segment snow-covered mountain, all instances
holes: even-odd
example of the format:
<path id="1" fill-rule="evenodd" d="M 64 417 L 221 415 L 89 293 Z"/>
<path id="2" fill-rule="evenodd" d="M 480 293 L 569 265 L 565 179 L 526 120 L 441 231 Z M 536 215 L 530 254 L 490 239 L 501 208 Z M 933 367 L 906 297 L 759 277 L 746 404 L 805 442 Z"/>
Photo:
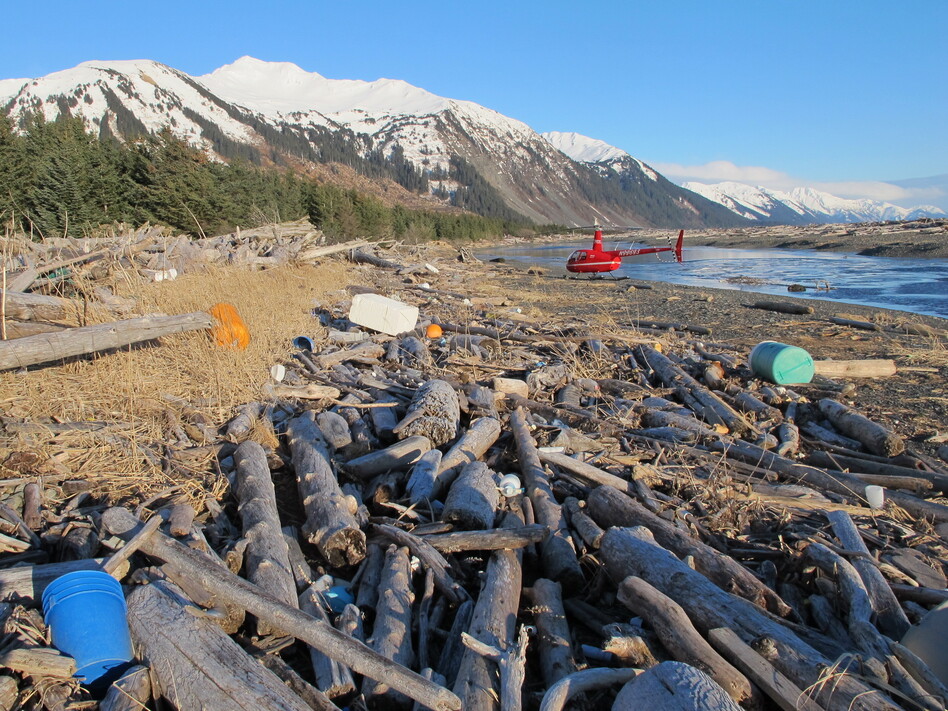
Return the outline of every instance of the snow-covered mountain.
<path id="1" fill-rule="evenodd" d="M 806 187 L 797 187 L 788 192 L 767 189 L 734 182 L 724 182 L 713 184 L 685 182 L 684 187 L 726 207 L 742 217 L 759 222 L 778 224 L 845 223 L 899 220 L 913 220 L 922 217 L 944 217 L 946 212 L 935 206 L 919 206 L 912 208 L 905 208 L 889 203 L 865 199 L 847 199 Z"/>
<path id="2" fill-rule="evenodd" d="M 103 137 L 128 138 L 165 129 L 224 160 L 239 157 L 262 163 L 343 163 L 359 170 L 370 164 L 414 191 L 426 184 L 430 199 L 450 200 L 486 214 L 518 214 L 540 223 L 588 224 L 595 220 L 615 224 L 686 227 L 742 223 L 742 219 L 713 202 L 674 185 L 628 155 L 609 157 L 621 169 L 606 169 L 601 162 L 576 160 L 521 122 L 474 103 L 440 97 L 402 81 L 386 79 L 371 82 L 329 79 L 289 63 L 272 63 L 244 57 L 209 74 L 195 77 L 150 60 L 92 61 L 38 79 L 0 80 L 0 108 L 17 122 L 39 111 L 50 121 L 63 112 L 80 117 Z M 408 180 L 424 174 L 428 181 Z"/>

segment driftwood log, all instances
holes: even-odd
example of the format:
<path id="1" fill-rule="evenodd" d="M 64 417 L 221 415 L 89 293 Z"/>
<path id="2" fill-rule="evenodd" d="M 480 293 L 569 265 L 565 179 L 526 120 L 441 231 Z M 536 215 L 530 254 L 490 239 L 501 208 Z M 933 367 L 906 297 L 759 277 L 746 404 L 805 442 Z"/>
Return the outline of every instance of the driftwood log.
<path id="1" fill-rule="evenodd" d="M 175 316 L 151 316 L 71 329 L 0 342 L 0 370 L 4 370 L 61 360 L 67 358 L 126 346 L 181 332 L 208 329 L 213 325 L 213 318 L 203 311 Z"/>
<path id="2" fill-rule="evenodd" d="M 513 643 L 522 585 L 522 573 L 519 552 L 499 549 L 491 554 L 481 590 L 474 607 L 468 633 L 480 642 L 502 650 Z M 497 672 L 492 661 L 467 647 L 462 656 L 453 688 L 463 705 L 464 711 L 502 711 L 499 704 L 501 690 Z M 506 523 L 513 525 L 523 524 L 515 515 L 509 514 Z"/>
<path id="3" fill-rule="evenodd" d="M 482 462 L 471 462 L 463 467 L 460 474 L 451 486 L 444 504 L 442 520 L 464 530 L 488 529 L 493 527 L 496 509 L 500 500 L 500 494 L 497 486 L 498 476 Z"/>
<path id="4" fill-rule="evenodd" d="M 248 579 L 274 597 L 291 606 L 297 604 L 294 576 L 291 569 L 288 549 L 281 528 L 274 488 L 263 447 L 256 442 L 248 441 L 239 445 L 234 455 L 236 469 L 237 491 L 239 503 L 238 509 L 243 525 L 243 534 L 248 542 L 245 555 L 245 565 Z M 257 621 L 257 632 L 262 636 L 279 632 L 269 628 L 265 622 Z"/>
<path id="5" fill-rule="evenodd" d="M 350 509 L 350 503 L 339 487 L 330 463 L 327 445 L 310 412 L 290 421 L 287 431 L 288 439 L 300 494 L 307 517 L 302 530 L 307 539 L 312 542 L 331 565 L 338 566 L 358 563 L 365 555 L 365 537 Z"/>
<path id="6" fill-rule="evenodd" d="M 407 548 L 391 545 L 387 550 L 380 583 L 380 592 L 371 647 L 379 654 L 405 667 L 410 666 L 414 660 L 411 631 L 414 594 L 411 588 L 411 577 L 410 562 Z M 380 708 L 403 708 L 410 705 L 409 699 L 388 685 L 375 679 L 363 684 L 362 692 L 366 699 Z"/>
<path id="7" fill-rule="evenodd" d="M 457 393 L 451 385 L 443 380 L 431 379 L 417 390 L 405 416 L 393 429 L 393 433 L 401 439 L 415 435 L 426 436 L 436 448 L 456 438 L 460 417 L 460 407 Z"/>
<path id="8" fill-rule="evenodd" d="M 591 516 L 601 527 L 637 525 L 645 526 L 662 546 L 682 557 L 689 556 L 693 558 L 696 569 L 722 589 L 751 601 L 777 614 L 784 616 L 790 613 L 790 608 L 778 595 L 732 558 L 719 552 L 690 536 L 666 520 L 648 510 L 636 501 L 609 486 L 600 486 L 591 493 L 588 500 L 588 508 Z"/>
<path id="9" fill-rule="evenodd" d="M 161 696 L 166 698 L 177 708 L 205 709 L 209 711 L 233 711 L 240 708 L 249 711 L 306 711 L 310 708 L 286 687 L 278 678 L 254 660 L 213 622 L 188 614 L 185 609 L 189 602 L 177 587 L 167 582 L 160 581 L 137 587 L 128 598 L 128 617 L 131 634 L 139 655 L 153 671 Z"/>
<path id="10" fill-rule="evenodd" d="M 821 412 L 845 435 L 851 437 L 865 445 L 870 452 L 883 456 L 892 457 L 902 453 L 905 449 L 902 439 L 887 429 L 839 402 L 825 397 L 819 401 L 818 405 Z"/>
<path id="11" fill-rule="evenodd" d="M 576 549 L 568 529 L 565 514 L 553 495 L 549 478 L 542 465 L 535 442 L 532 437 L 522 408 L 518 408 L 510 414 L 510 424 L 516 444 L 520 469 L 524 477 L 525 490 L 533 506 L 537 522 L 549 528 L 550 534 L 542 544 L 541 555 L 544 570 L 547 577 L 560 583 L 566 592 L 573 592 L 582 586 L 584 579 L 576 554 Z"/>

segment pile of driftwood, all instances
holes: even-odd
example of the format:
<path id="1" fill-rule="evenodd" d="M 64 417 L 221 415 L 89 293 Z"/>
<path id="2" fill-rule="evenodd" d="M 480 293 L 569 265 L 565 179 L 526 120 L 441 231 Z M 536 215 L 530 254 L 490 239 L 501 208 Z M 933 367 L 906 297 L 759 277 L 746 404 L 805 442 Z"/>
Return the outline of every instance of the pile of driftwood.
<path id="1" fill-rule="evenodd" d="M 3 246 L 0 267 L 0 370 L 27 366 L 120 347 L 184 331 L 210 328 L 213 320 L 205 313 L 133 316 L 140 312 L 135 299 L 116 295 L 108 285 L 119 277 L 161 282 L 217 263 L 262 269 L 287 264 L 307 264 L 344 251 L 354 261 L 390 264 L 361 249 L 370 243 L 365 239 L 327 245 L 325 236 L 305 220 L 197 240 L 185 235 L 169 236 L 164 228 L 146 227 L 101 238 L 53 238 L 35 242 L 25 239 L 10 240 Z"/>
<path id="2" fill-rule="evenodd" d="M 154 698 L 181 709 L 500 709 L 625 708 L 942 709 L 948 694 L 942 680 L 898 640 L 933 606 L 948 599 L 944 572 L 948 471 L 842 400 L 831 380 L 805 390 L 769 385 L 754 378 L 742 353 L 683 339 L 661 346 L 643 333 L 616 338 L 582 331 L 546 331 L 482 318 L 480 325 L 440 323 L 442 335 L 427 339 L 425 326 L 396 338 L 361 333 L 343 318 L 326 311 L 327 347 L 297 353 L 259 402 L 247 403 L 228 423 L 201 423 L 213 444 L 171 454 L 179 464 L 208 453 L 230 482 L 229 493 L 198 511 L 171 495 L 142 502 L 135 511 L 95 503 L 85 492 L 54 504 L 39 481 L 28 481 L 21 500 L 0 505 L 0 588 L 6 621 L 0 648 L 0 708 L 93 708 L 97 704 L 70 679 L 75 665 L 49 647 L 36 606 L 48 581 L 79 566 L 106 569 L 126 584 L 130 630 L 139 662 L 98 705 L 108 709 L 154 708 Z M 885 487 L 883 508 L 869 507 L 866 486 Z"/>

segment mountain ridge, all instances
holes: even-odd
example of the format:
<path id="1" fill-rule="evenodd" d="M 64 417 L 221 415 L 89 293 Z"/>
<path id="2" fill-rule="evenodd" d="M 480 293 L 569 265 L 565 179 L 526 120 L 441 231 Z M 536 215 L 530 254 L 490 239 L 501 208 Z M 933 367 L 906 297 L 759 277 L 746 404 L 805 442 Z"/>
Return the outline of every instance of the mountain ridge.
<path id="1" fill-rule="evenodd" d="M 472 102 L 442 98 L 400 80 L 332 80 L 289 63 L 271 63 L 245 57 L 198 78 L 152 60 L 91 61 L 37 79 L 4 81 L 0 86 L 0 103 L 15 122 L 39 111 L 48 121 L 63 113 L 78 116 L 102 137 L 123 140 L 165 129 L 223 161 L 241 157 L 256 161 L 320 163 L 340 162 L 362 170 L 366 161 L 398 163 L 385 169 L 405 178 L 405 188 L 428 191 L 443 203 L 473 205 L 498 212 L 498 200 L 510 211 L 536 223 L 588 224 L 596 220 L 619 224 L 686 227 L 735 225 L 745 221 L 712 201 L 645 172 L 633 158 L 623 171 L 603 171 L 600 166 L 573 160 L 526 124 Z"/>

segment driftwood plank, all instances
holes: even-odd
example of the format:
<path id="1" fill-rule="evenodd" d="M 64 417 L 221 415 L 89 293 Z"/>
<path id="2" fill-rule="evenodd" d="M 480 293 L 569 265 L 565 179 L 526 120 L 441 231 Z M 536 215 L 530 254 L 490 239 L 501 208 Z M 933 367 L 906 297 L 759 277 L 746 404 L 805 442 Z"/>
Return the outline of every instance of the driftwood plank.
<path id="1" fill-rule="evenodd" d="M 75 328 L 0 342 L 0 370 L 29 366 L 125 346 L 180 332 L 208 329 L 213 325 L 213 318 L 203 311 L 175 316 L 151 316 L 91 326 Z"/>

